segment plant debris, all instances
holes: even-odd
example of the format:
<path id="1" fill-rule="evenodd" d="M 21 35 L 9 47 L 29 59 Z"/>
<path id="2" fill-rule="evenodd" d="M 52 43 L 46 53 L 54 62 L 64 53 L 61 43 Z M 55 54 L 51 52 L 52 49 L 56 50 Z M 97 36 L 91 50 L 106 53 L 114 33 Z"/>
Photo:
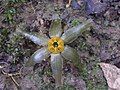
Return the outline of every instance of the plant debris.
<path id="1" fill-rule="evenodd" d="M 120 12 L 119 0 L 0 0 L 0 90 L 15 90 L 19 89 L 24 90 L 30 89 L 35 90 L 56 90 L 55 85 L 55 80 L 52 74 L 49 57 L 45 62 L 44 60 L 39 64 L 35 64 L 34 69 L 33 67 L 27 68 L 25 66 L 26 62 L 30 60 L 30 56 L 37 50 L 42 47 L 35 44 L 26 38 L 19 36 L 15 33 L 16 27 L 22 23 L 26 24 L 25 25 L 25 32 L 33 33 L 33 32 L 37 33 L 41 35 L 49 35 L 49 30 L 53 20 L 57 13 L 60 18 L 62 22 L 62 30 L 63 28 L 66 32 L 68 28 L 71 28 L 80 24 L 88 19 L 93 19 L 93 26 L 81 33 L 81 34 L 74 42 L 68 43 L 72 48 L 76 49 L 80 59 L 78 62 L 74 61 L 67 60 L 63 60 L 64 63 L 63 68 L 63 74 L 62 74 L 64 82 L 63 87 L 57 89 L 64 90 L 68 89 L 73 90 L 79 89 L 96 90 L 105 90 L 118 88 L 116 83 L 119 83 L 119 78 L 115 76 L 111 76 L 112 80 L 106 75 L 102 71 L 98 64 L 98 63 L 102 63 L 104 68 L 108 68 L 107 73 L 112 75 L 119 71 L 120 65 L 120 22 L 119 18 Z M 21 72 L 22 76 L 14 76 L 14 78 L 20 87 L 17 88 L 13 80 L 2 73 L 3 69 L 7 74 L 14 74 L 20 71 L 21 67 L 22 68 Z M 113 81 L 114 87 L 108 80 Z M 117 71 L 113 70 L 114 67 Z M 77 66 L 73 64 L 75 62 Z"/>

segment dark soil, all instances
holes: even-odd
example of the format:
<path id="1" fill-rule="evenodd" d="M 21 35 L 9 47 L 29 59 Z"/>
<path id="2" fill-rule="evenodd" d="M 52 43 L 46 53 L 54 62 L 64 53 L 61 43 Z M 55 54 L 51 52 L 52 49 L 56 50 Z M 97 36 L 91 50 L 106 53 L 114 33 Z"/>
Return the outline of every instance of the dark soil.
<path id="1" fill-rule="evenodd" d="M 64 60 L 64 66 L 63 70 L 64 72 L 63 76 L 64 80 L 64 86 L 59 90 L 107 90 L 107 84 L 102 71 L 98 64 L 98 63 L 103 62 L 113 64 L 120 68 L 120 20 L 119 15 L 120 17 L 120 11 L 119 0 L 73 0 L 68 8 L 65 6 L 68 4 L 68 0 L 7 0 L 9 1 L 4 0 L 0 0 L 0 73 L 0 90 L 14 90 L 18 89 L 23 90 L 56 90 L 54 84 L 55 86 L 55 81 L 52 75 L 49 60 L 44 61 L 40 64 L 36 64 L 34 68 L 28 68 L 24 67 L 25 63 L 29 60 L 30 56 L 40 47 L 36 45 L 32 42 L 25 38 L 21 36 L 19 36 L 14 33 L 17 26 L 21 23 L 25 23 L 26 27 L 26 31 L 31 32 L 37 32 L 41 34 L 48 34 L 50 26 L 53 19 L 54 14 L 58 13 L 63 22 L 63 25 L 65 29 L 69 28 L 87 20 L 88 19 L 93 19 L 93 27 L 92 27 L 81 34 L 75 41 L 69 45 L 77 50 L 79 54 L 80 59 L 79 63 L 83 64 L 80 66 L 76 66 L 71 61 Z M 6 73 L 13 74 L 19 72 L 23 75 L 19 76 L 13 76 L 20 86 L 17 86 L 11 78 L 6 75 L 2 73 L 3 69 Z M 31 74 L 32 71 L 35 74 Z"/>

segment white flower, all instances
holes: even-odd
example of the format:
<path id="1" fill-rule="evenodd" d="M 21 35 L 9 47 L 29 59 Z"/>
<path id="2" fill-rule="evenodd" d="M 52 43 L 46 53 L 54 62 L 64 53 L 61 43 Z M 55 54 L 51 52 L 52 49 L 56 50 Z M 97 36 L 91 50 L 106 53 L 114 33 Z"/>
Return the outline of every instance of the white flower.
<path id="1" fill-rule="evenodd" d="M 51 66 L 54 77 L 55 78 L 56 86 L 58 86 L 62 85 L 62 72 L 63 60 L 62 56 L 63 57 L 68 60 L 78 60 L 79 58 L 79 56 L 76 50 L 73 48 L 67 45 L 68 44 L 72 42 L 76 39 L 77 39 L 81 32 L 87 29 L 91 26 L 91 20 L 88 20 L 82 24 L 79 25 L 71 28 L 67 30 L 64 32 L 61 27 L 61 20 L 59 19 L 55 19 L 57 20 L 54 20 L 50 28 L 49 33 L 50 38 L 48 37 L 43 36 L 33 33 L 27 33 L 21 30 L 25 28 L 21 28 L 21 26 L 17 28 L 17 32 L 22 35 L 34 42 L 34 43 L 44 47 L 39 49 L 32 55 L 30 60 L 28 61 L 27 65 L 29 65 L 29 66 L 34 64 L 35 63 L 39 63 L 43 60 L 48 58 L 49 56 L 51 59 Z"/>

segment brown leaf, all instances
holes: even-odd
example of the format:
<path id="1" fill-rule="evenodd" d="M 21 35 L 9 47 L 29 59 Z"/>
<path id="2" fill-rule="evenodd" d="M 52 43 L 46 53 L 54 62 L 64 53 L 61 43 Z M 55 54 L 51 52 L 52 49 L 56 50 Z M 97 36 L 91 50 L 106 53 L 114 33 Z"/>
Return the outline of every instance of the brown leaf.
<path id="1" fill-rule="evenodd" d="M 116 90 L 120 90 L 120 69 L 113 65 L 105 63 L 100 63 L 100 65 L 104 73 L 104 75 L 107 81 L 109 88 L 115 89 Z"/>

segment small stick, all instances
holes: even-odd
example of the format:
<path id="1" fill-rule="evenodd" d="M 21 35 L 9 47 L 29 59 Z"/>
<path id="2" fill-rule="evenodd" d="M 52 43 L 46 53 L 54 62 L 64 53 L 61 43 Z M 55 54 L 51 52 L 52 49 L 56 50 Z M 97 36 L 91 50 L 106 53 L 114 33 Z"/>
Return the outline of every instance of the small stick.
<path id="1" fill-rule="evenodd" d="M 12 80 L 17 86 L 18 88 L 19 86 L 19 85 L 17 81 L 15 80 L 13 76 L 10 76 Z"/>
<path id="2" fill-rule="evenodd" d="M 15 84 L 15 86 L 16 84 L 18 88 L 19 86 L 19 84 L 18 83 L 13 76 L 21 75 L 21 69 L 20 72 L 13 74 L 6 73 L 3 69 L 2 72 L 5 76 L 6 75 L 12 79 L 12 80 Z"/>

